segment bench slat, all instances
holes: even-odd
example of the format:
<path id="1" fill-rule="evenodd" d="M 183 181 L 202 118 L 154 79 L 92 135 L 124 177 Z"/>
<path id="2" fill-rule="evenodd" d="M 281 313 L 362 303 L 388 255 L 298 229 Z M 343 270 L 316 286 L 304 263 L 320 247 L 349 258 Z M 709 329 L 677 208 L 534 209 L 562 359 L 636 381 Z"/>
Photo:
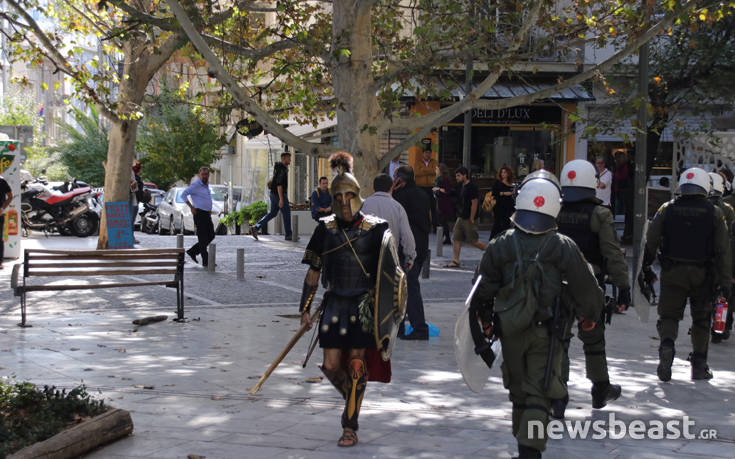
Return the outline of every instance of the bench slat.
<path id="1" fill-rule="evenodd" d="M 26 261 L 31 267 L 36 260 L 54 260 L 58 261 L 75 260 L 149 260 L 172 259 L 178 259 L 182 255 L 170 253 L 171 254 L 162 254 L 153 256 L 144 254 L 138 255 L 112 255 L 108 256 L 92 255 L 75 255 L 67 254 L 63 256 L 61 255 L 50 255 L 34 256 L 31 258 L 26 258 Z"/>
<path id="2" fill-rule="evenodd" d="M 80 271 L 29 271 L 25 277 L 60 277 L 89 276 L 123 275 L 148 275 L 159 274 L 163 275 L 170 274 L 176 274 L 177 270 L 173 269 L 169 270 L 163 269 L 152 269 L 148 270 L 108 270 Z"/>
<path id="3" fill-rule="evenodd" d="M 57 263 L 29 263 L 29 269 L 46 268 L 98 268 L 121 267 L 176 267 L 179 261 L 173 260 L 170 261 L 153 261 L 149 262 L 121 261 L 79 262 L 70 261 Z"/>
<path id="4" fill-rule="evenodd" d="M 59 285 L 52 285 L 40 286 L 28 285 L 22 288 L 26 291 L 50 291 L 73 290 L 100 289 L 104 288 L 117 287 L 151 286 L 158 285 L 165 285 L 175 287 L 177 282 L 165 281 L 159 282 L 148 282 L 126 283 L 111 283 L 87 285 L 81 284 Z"/>
<path id="5" fill-rule="evenodd" d="M 35 253 L 48 254 L 71 255 L 69 254 L 88 255 L 104 255 L 109 254 L 113 255 L 118 254 L 122 255 L 127 254 L 153 254 L 172 253 L 176 254 L 185 252 L 183 248 L 171 248 L 167 249 L 125 249 L 113 250 L 109 249 L 101 250 L 83 250 L 79 251 L 65 250 L 31 249 L 26 249 L 24 253 L 31 255 Z"/>

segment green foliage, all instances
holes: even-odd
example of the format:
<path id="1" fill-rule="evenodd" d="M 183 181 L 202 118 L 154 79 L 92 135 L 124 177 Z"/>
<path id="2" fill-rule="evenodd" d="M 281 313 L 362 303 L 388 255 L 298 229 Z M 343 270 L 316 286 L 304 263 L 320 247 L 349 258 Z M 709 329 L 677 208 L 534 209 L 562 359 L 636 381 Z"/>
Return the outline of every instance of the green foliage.
<path id="1" fill-rule="evenodd" d="M 82 384 L 68 392 L 47 386 L 42 389 L 28 382 L 13 382 L 7 379 L 0 379 L 0 440 L 0 458 L 24 447 L 49 438 L 71 425 L 80 422 L 83 418 L 92 417 L 107 411 L 108 407 L 101 401 L 94 400 L 86 391 L 86 387 Z"/>
<path id="2" fill-rule="evenodd" d="M 39 115 L 37 106 L 31 93 L 10 85 L 9 90 L 0 101 L 0 125 L 21 126 L 31 126 L 33 130 L 33 144 L 23 146 L 28 157 L 23 167 L 35 176 L 43 176 L 51 180 L 65 180 L 67 176 L 67 171 L 65 166 L 57 155 L 51 154 L 43 144 L 44 137 L 43 132 L 43 118 Z"/>
<path id="3" fill-rule="evenodd" d="M 142 173 L 145 179 L 154 182 L 162 189 L 166 189 L 178 180 L 188 183 L 190 178 L 198 173 L 200 167 L 209 165 L 218 158 L 218 149 L 225 144 L 224 137 L 219 134 L 218 125 L 210 118 L 169 92 L 165 92 L 153 106 L 155 111 L 147 115 L 141 123 L 138 139 L 138 147 L 140 154 L 140 160 L 143 166 Z"/>
<path id="4" fill-rule="evenodd" d="M 57 154 L 62 163 L 66 165 L 71 176 L 95 186 L 104 186 L 105 172 L 102 162 L 106 160 L 108 149 L 108 129 L 100 123 L 99 114 L 94 105 L 90 105 L 89 115 L 76 107 L 70 109 L 77 122 L 78 127 L 61 119 L 57 121 L 58 126 L 67 139 L 65 142 L 49 149 L 50 153 Z"/>
<path id="5" fill-rule="evenodd" d="M 247 206 L 243 207 L 238 211 L 232 211 L 219 221 L 226 226 L 239 226 L 243 224 L 247 221 L 250 225 L 254 225 L 260 219 L 268 213 L 268 205 L 263 201 L 258 201 Z"/>

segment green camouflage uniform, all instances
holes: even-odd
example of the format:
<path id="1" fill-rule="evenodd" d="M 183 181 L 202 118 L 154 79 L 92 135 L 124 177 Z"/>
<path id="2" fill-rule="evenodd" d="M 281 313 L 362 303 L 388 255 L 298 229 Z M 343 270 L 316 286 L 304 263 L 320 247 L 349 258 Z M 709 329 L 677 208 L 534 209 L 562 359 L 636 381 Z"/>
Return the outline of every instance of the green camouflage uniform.
<path id="1" fill-rule="evenodd" d="M 542 235 L 529 234 L 517 229 L 512 229 L 490 241 L 478 269 L 483 278 L 475 294 L 478 303 L 484 305 L 481 313 L 484 319 L 489 321 L 493 313 L 493 299 L 500 288 L 511 283 L 516 261 L 513 238 L 519 238 L 522 260 L 532 260 L 544 243 L 539 259 L 543 267 L 543 283 L 538 296 L 539 308 L 534 321 L 525 331 L 509 336 L 501 336 L 503 355 L 502 373 L 504 386 L 510 391 L 509 397 L 513 404 L 512 419 L 512 431 L 519 444 L 543 451 L 546 443 L 545 433 L 551 400 L 566 397 L 566 385 L 561 373 L 561 359 L 563 352 L 557 352 L 553 359 L 551 377 L 548 390 L 542 390 L 550 341 L 550 333 L 548 324 L 555 299 L 561 295 L 563 282 L 567 281 L 569 293 L 579 308 L 575 313 L 586 318 L 596 318 L 600 316 L 604 301 L 603 295 L 591 270 L 574 242 L 567 237 L 553 231 Z M 544 427 L 544 437 L 535 439 L 529 425 L 530 421 L 539 421 Z M 561 341 L 556 348 L 563 346 Z"/>
<path id="2" fill-rule="evenodd" d="M 590 231 L 598 235 L 599 243 L 599 251 L 604 261 L 606 270 L 604 274 L 600 265 L 591 263 L 596 277 L 603 288 L 602 277 L 607 274 L 615 286 L 621 289 L 630 287 L 628 267 L 616 235 L 614 225 L 614 218 L 611 211 L 606 207 L 597 204 L 593 210 L 590 221 Z M 594 383 L 609 382 L 609 377 L 606 356 L 604 313 L 598 318 L 589 318 L 597 321 L 597 326 L 589 331 L 585 331 L 578 327 L 578 337 L 582 341 L 585 355 L 586 373 L 588 379 Z M 565 342 L 562 369 L 565 382 L 569 380 L 569 360 L 568 351 L 572 327 L 576 321 L 572 317 L 568 324 Z M 563 206 L 557 221 L 564 219 L 565 208 Z M 577 311 L 577 305 L 573 303 L 568 305 Z M 560 232 L 563 232 L 563 226 L 560 221 Z M 570 300 L 565 297 L 566 302 Z"/>
<path id="3" fill-rule="evenodd" d="M 725 217 L 719 207 L 713 206 L 712 213 L 711 236 L 709 241 L 696 241 L 698 231 L 688 228 L 682 228 L 672 222 L 667 222 L 667 214 L 674 204 L 689 204 L 690 212 L 699 212 L 692 221 L 697 224 L 708 226 L 700 219 L 707 215 L 704 210 L 709 203 L 703 196 L 685 196 L 661 205 L 648 229 L 644 257 L 644 266 L 650 266 L 661 244 L 660 260 L 662 265 L 657 328 L 660 339 L 660 352 L 665 347 L 673 348 L 678 334 L 678 324 L 682 319 L 688 298 L 693 324 L 691 331 L 692 353 L 692 364 L 699 362 L 705 365 L 709 340 L 715 287 L 730 288 L 732 275 L 732 257 Z M 672 256 L 673 250 L 693 250 L 678 244 L 667 249 L 663 244 L 668 232 L 683 231 L 684 237 L 690 235 L 693 247 L 700 242 L 708 242 L 711 246 L 708 253 L 699 253 L 700 261 L 687 261 Z"/>
<path id="4" fill-rule="evenodd" d="M 719 207 L 725 217 L 729 237 L 732 256 L 732 266 L 735 267 L 735 211 L 732 206 L 735 206 L 735 195 L 732 194 L 724 197 L 710 197 L 710 199 L 715 205 Z M 732 328 L 733 320 L 733 307 L 728 308 L 726 327 L 726 334 L 725 339 L 729 336 L 729 332 Z M 735 295 L 731 286 L 731 293 L 728 303 L 732 305 L 735 301 Z"/>

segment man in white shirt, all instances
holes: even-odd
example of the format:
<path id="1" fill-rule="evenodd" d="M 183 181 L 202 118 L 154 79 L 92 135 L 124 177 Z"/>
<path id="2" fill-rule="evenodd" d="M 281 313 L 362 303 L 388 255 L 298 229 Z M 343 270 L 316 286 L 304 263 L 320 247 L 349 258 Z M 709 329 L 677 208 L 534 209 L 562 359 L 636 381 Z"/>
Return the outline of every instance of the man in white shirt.
<path id="1" fill-rule="evenodd" d="M 365 198 L 361 211 L 366 214 L 371 214 L 387 221 L 396 242 L 401 250 L 407 270 L 411 267 L 416 257 L 415 242 L 406 212 L 402 205 L 391 197 L 390 190 L 393 182 L 387 174 L 379 174 L 374 179 L 373 186 L 375 193 L 369 197 Z"/>
<path id="2" fill-rule="evenodd" d="M 596 165 L 598 173 L 598 183 L 596 191 L 596 197 L 602 201 L 602 205 L 610 207 L 611 203 L 612 179 L 612 173 L 607 169 L 603 158 L 596 158 Z"/>

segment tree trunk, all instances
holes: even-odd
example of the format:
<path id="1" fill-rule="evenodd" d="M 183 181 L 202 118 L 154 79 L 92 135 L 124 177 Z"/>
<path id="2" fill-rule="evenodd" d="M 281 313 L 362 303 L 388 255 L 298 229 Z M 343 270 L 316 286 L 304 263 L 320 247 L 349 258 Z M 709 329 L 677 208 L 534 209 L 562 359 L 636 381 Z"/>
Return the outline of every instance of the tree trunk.
<path id="1" fill-rule="evenodd" d="M 106 166 L 104 193 L 104 202 L 129 201 L 130 195 L 131 168 L 134 157 L 138 120 L 114 120 L 112 124 L 109 135 L 109 143 Z M 106 224 L 106 213 L 103 209 L 97 248 L 105 250 L 108 246 L 108 238 Z M 130 209 L 131 215 L 136 209 Z"/>
<path id="2" fill-rule="evenodd" d="M 381 122 L 381 114 L 376 95 L 365 90 L 373 83 L 371 67 L 372 63 L 372 36 L 371 13 L 373 2 L 362 0 L 336 0 L 333 4 L 333 39 L 332 48 L 333 58 L 332 65 L 333 85 L 338 102 L 337 107 L 337 132 L 340 146 L 354 156 L 354 174 L 362 187 L 364 196 L 370 194 L 372 181 L 378 171 L 378 156 L 380 149 L 379 134 L 376 128 Z"/>

